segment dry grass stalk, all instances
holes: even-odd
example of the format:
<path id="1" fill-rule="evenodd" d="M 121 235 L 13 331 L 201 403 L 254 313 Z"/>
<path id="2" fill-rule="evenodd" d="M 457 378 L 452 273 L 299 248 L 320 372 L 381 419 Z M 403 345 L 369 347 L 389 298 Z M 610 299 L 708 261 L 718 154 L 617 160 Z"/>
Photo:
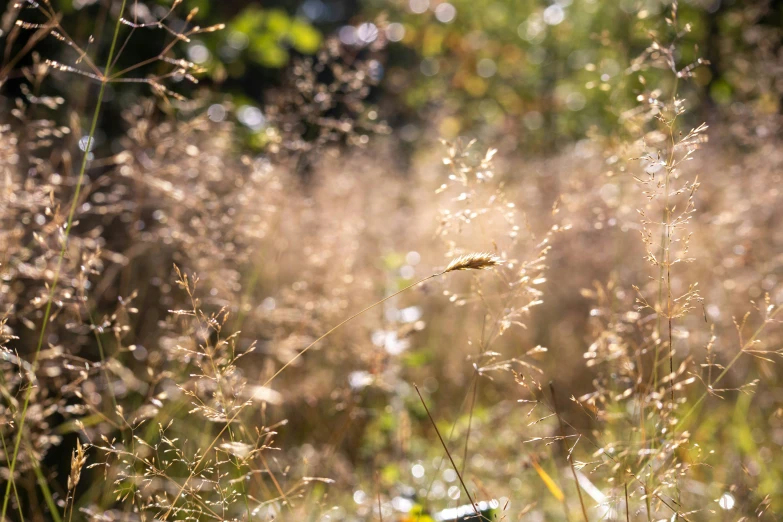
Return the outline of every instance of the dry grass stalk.
<path id="1" fill-rule="evenodd" d="M 703 125 L 678 138 L 683 100 L 664 101 L 658 83 L 645 90 L 637 130 L 645 173 L 636 171 L 646 199 L 628 230 L 642 229 L 643 245 L 611 252 L 638 199 L 629 176 L 596 177 L 598 154 L 550 158 L 558 185 L 526 171 L 523 184 L 494 172 L 493 150 L 481 155 L 457 143 L 448 150 L 449 183 L 434 206 L 430 195 L 440 180 L 391 180 L 376 158 L 360 155 L 362 179 L 349 168 L 320 166 L 314 175 L 329 174 L 313 195 L 302 199 L 282 158 L 298 157 L 297 169 L 321 157 L 327 143 L 362 141 L 369 129 L 328 119 L 333 105 L 347 96 L 321 84 L 317 67 L 343 68 L 338 48 L 322 62 L 297 64 L 296 89 L 264 111 L 280 130 L 272 157 L 237 160 L 230 123 L 211 125 L 207 117 L 156 124 L 152 104 L 124 115 L 130 130 L 114 157 L 90 160 L 83 182 L 74 183 L 65 157 L 85 131 L 41 119 L 35 105 L 53 111 L 67 104 L 28 91 L 13 115 L 19 122 L 0 128 L 0 314 L 0 328 L 2 475 L 12 479 L 5 500 L 24 519 L 70 519 L 78 501 L 77 518 L 131 510 L 141 519 L 181 518 L 225 520 L 290 518 L 318 520 L 319 511 L 339 506 L 367 519 L 373 509 L 360 452 L 371 450 L 375 464 L 399 471 L 439 449 L 424 438 L 426 419 L 416 424 L 410 382 L 431 382 L 418 395 L 425 410 L 450 411 L 466 392 L 450 433 L 435 426 L 444 450 L 464 438 L 463 469 L 453 468 L 475 512 L 478 496 L 530 503 L 513 520 L 535 507 L 538 519 L 555 515 L 545 488 L 578 495 L 583 518 L 598 510 L 597 518 L 710 520 L 707 505 L 724 493 L 743 496 L 734 508 L 737 516 L 780 509 L 764 488 L 779 482 L 780 454 L 770 450 L 781 428 L 776 403 L 759 394 L 752 408 L 736 408 L 748 421 L 725 423 L 740 433 L 748 427 L 760 442 L 740 455 L 753 474 L 740 474 L 736 449 L 700 427 L 725 413 L 734 395 L 749 404 L 756 387 L 780 390 L 771 362 L 780 356 L 781 235 L 775 230 L 782 196 L 770 187 L 783 161 L 779 142 L 724 169 L 731 154 L 713 154 L 721 168 L 709 168 L 709 156 L 692 152 L 705 139 Z M 456 310 L 438 314 L 444 298 L 416 294 L 411 320 L 403 319 L 401 293 L 452 271 L 493 269 L 493 277 L 455 277 L 446 293 Z M 547 447 L 560 442 L 577 490 L 527 478 L 525 472 L 552 457 Z M 439 458 L 426 494 L 416 499 L 428 516 L 460 485 L 445 486 Z M 550 367 L 567 395 L 585 385 L 595 390 L 568 404 L 547 401 L 539 383 Z M 384 473 L 375 476 L 379 519 L 396 520 L 391 501 L 407 477 L 392 485 Z M 547 194 L 559 194 L 550 214 L 575 227 L 567 246 L 555 243 L 552 276 L 546 259 L 559 226 L 543 222 L 551 209 Z M 368 68 L 355 64 L 333 84 L 349 84 L 352 103 L 365 100 Z M 635 72 L 645 73 L 659 61 L 670 70 L 678 61 L 673 47 L 656 45 Z M 328 429 L 336 402 L 350 427 L 320 448 L 314 430 Z M 704 365 L 696 364 L 705 334 L 695 280 L 705 279 L 704 318 L 713 322 Z M 303 502 L 304 491 L 323 474 L 337 481 L 322 501 Z M 337 329 L 328 349 L 308 353 L 307 364 L 281 377 L 274 390 L 264 387 Z M 90 76 L 47 60 L 34 70 L 61 69 L 105 83 L 121 80 L 104 69 Z M 440 210 L 442 246 L 431 247 L 431 226 L 410 226 Z M 521 412 L 505 379 L 514 369 L 531 410 Z M 202 283 L 179 273 L 180 294 L 167 283 L 173 261 L 202 276 Z M 574 296 L 580 276 L 602 279 L 581 295 L 593 302 L 588 312 Z M 445 253 L 446 269 L 417 273 L 419 260 Z M 379 258 L 404 245 L 406 266 L 377 266 Z M 70 475 L 43 468 L 57 453 L 72 457 Z M 33 329 L 49 315 L 46 342 L 37 360 Z M 49 480 L 62 482 L 55 491 L 68 492 L 58 514 L 49 492 L 41 494 Z M 734 314 L 739 343 L 731 353 L 720 345 Z M 713 174 L 695 200 L 698 182 L 685 160 Z M 643 273 L 642 249 L 653 276 L 633 292 L 625 289 Z M 758 316 L 744 316 L 744 295 L 754 296 Z M 417 368 L 399 352 L 434 357 Z M 63 203 L 83 184 L 74 216 Z M 541 346 L 518 349 L 526 341 L 557 346 L 556 360 Z M 520 427 L 535 449 L 519 454 Z M 543 290 L 547 278 L 558 281 L 543 308 Z M 304 105 L 302 91 L 330 97 Z M 123 20 L 133 34 L 150 23 Z M 26 441 L 14 465 L 12 441 Z M 698 259 L 687 254 L 692 226 Z M 589 337 L 585 366 L 574 363 Z M 345 320 L 356 303 L 374 303 Z M 576 499 L 564 499 L 570 516 L 576 514 Z M 78 430 L 76 449 L 61 447 Z M 557 168 L 561 160 L 581 162 L 573 169 Z M 399 210 L 403 195 L 416 215 Z M 322 129 L 314 139 L 302 120 Z M 86 466 L 87 448 L 95 448 L 94 463 Z M 19 412 L 27 394 L 30 402 L 26 417 Z M 675 367 L 674 343 L 683 362 Z"/>
<path id="2" fill-rule="evenodd" d="M 71 469 L 68 478 L 67 485 L 66 512 L 68 512 L 68 507 L 70 503 L 70 511 L 68 519 L 71 520 L 73 516 L 73 511 L 75 499 L 76 488 L 80 481 L 82 471 L 87 461 L 86 448 L 78 438 L 75 450 L 73 450 L 71 458 Z"/>
<path id="3" fill-rule="evenodd" d="M 448 458 L 452 465 L 454 471 L 457 476 L 464 491 L 476 516 L 480 520 L 486 520 L 479 511 L 477 503 L 473 500 L 461 474 L 440 432 L 434 419 L 431 414 L 423 397 L 418 387 L 414 383 L 414 387 L 429 419 Z"/>
<path id="4" fill-rule="evenodd" d="M 459 256 L 453 259 L 442 273 L 445 274 L 453 271 L 466 270 L 485 270 L 502 264 L 502 260 L 496 255 L 484 252 L 479 252 Z"/>

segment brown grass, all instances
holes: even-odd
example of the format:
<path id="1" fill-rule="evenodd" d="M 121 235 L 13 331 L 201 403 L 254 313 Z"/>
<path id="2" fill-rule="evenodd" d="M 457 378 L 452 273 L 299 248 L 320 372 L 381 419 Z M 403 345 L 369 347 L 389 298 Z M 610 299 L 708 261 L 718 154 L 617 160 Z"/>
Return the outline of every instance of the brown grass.
<path id="1" fill-rule="evenodd" d="M 447 266 L 443 272 L 444 274 L 449 272 L 463 270 L 484 270 L 492 267 L 501 265 L 502 263 L 501 258 L 489 253 L 472 253 L 459 256 L 453 259 Z"/>
<path id="2" fill-rule="evenodd" d="M 288 133 L 277 137 L 270 156 L 239 155 L 238 129 L 200 114 L 207 101 L 171 102 L 190 117 L 162 119 L 151 101 L 127 107 L 121 152 L 86 154 L 82 182 L 75 164 L 83 132 L 77 121 L 61 122 L 66 101 L 29 93 L 22 101 L 1 100 L 7 120 L 0 129 L 0 390 L 0 457 L 9 519 L 426 520 L 438 514 L 480 512 L 490 520 L 733 520 L 741 517 L 774 520 L 783 508 L 776 493 L 783 478 L 780 356 L 783 274 L 780 176 L 783 148 L 775 132 L 733 145 L 759 122 L 746 116 L 709 127 L 690 120 L 678 93 L 695 68 L 678 63 L 676 11 L 648 49 L 629 66 L 629 79 L 666 76 L 656 85 L 638 82 L 640 104 L 622 115 L 617 137 L 580 143 L 550 158 L 532 159 L 458 140 L 433 153 L 423 146 L 406 177 L 395 171 L 395 148 L 378 138 L 369 151 L 332 146 L 358 144 L 369 129 L 334 125 L 308 144 L 290 123 L 329 117 L 301 102 L 301 91 L 282 91 L 272 115 Z M 341 67 L 342 51 L 333 40 L 317 60 L 298 64 L 291 84 L 327 90 L 308 67 Z M 350 84 L 349 101 L 360 113 L 367 93 L 360 59 L 334 85 Z M 25 72 L 40 88 L 55 71 L 40 60 Z M 55 27 L 56 17 L 33 29 L 37 40 Z"/>

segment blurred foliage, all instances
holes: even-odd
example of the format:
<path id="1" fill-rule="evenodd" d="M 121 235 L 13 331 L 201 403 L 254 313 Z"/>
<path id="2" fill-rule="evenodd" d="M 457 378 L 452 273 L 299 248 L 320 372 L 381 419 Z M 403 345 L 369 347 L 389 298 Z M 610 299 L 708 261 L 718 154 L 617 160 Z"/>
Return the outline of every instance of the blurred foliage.
<path id="1" fill-rule="evenodd" d="M 225 373 L 255 382 L 357 306 L 396 292 L 433 268 L 420 259 L 438 261 L 453 241 L 432 241 L 435 188 L 460 226 L 497 215 L 506 231 L 478 225 L 462 244 L 518 244 L 513 208 L 530 209 L 518 221 L 531 236 L 513 251 L 536 258 L 513 268 L 516 280 L 542 284 L 537 229 L 548 231 L 561 207 L 570 236 L 555 247 L 545 305 L 530 326 L 484 353 L 483 322 L 492 319 L 505 332 L 511 315 L 541 300 L 481 309 L 460 287 L 430 285 L 346 330 L 279 381 L 287 403 L 271 415 L 291 417 L 283 437 L 304 477 L 335 475 L 343 489 L 314 485 L 312 498 L 331 498 L 371 517 L 371 491 L 400 502 L 418 522 L 438 518 L 435 505 L 459 500 L 456 472 L 449 474 L 432 422 L 474 474 L 552 516 L 574 492 L 558 485 L 558 444 L 522 445 L 522 437 L 549 437 L 563 427 L 516 402 L 543 404 L 542 395 L 521 395 L 516 379 L 492 380 L 489 372 L 511 369 L 493 357 L 533 346 L 553 346 L 557 352 L 539 362 L 570 394 L 602 383 L 580 363 L 588 341 L 624 352 L 607 360 L 606 398 L 616 396 L 628 379 L 625 350 L 635 357 L 639 337 L 658 341 L 640 321 L 629 286 L 646 276 L 640 245 L 627 239 L 639 232 L 635 209 L 651 199 L 634 189 L 635 173 L 608 148 L 577 147 L 545 161 L 510 161 L 496 191 L 483 154 L 450 148 L 447 166 L 459 155 L 485 190 L 442 192 L 447 172 L 430 142 L 440 135 L 475 134 L 497 146 L 547 152 L 581 137 L 621 134 L 638 144 L 646 134 L 617 124 L 636 100 L 670 96 L 672 72 L 640 68 L 633 59 L 649 45 L 649 31 L 666 32 L 662 2 L 433 0 L 264 2 L 185 0 L 183 8 L 167 15 L 166 4 L 133 4 L 133 21 L 165 16 L 174 28 L 190 19 L 205 26 L 225 22 L 225 30 L 198 34 L 166 55 L 191 61 L 206 69 L 204 81 L 193 87 L 172 74 L 173 88 L 196 101 L 137 105 L 143 83 L 110 84 L 96 147 L 118 146 L 111 155 L 97 150 L 78 210 L 73 254 L 57 261 L 62 227 L 54 201 L 67 201 L 72 188 L 67 161 L 80 145 L 95 83 L 54 70 L 43 87 L 43 71 L 15 110 L 20 135 L 6 134 L 7 193 L 24 195 L 4 208 L 11 264 L 4 294 L 15 331 L 38 324 L 51 269 L 65 259 L 61 289 L 64 308 L 52 339 L 95 361 L 104 348 L 81 295 L 94 290 L 95 308 L 123 338 L 105 339 L 130 370 L 118 376 L 120 399 L 135 412 L 158 376 L 191 378 L 183 338 L 197 346 L 207 337 L 199 326 L 166 319 L 184 298 L 166 282 L 173 262 L 203 275 L 205 306 L 236 311 L 238 347 L 260 347 L 244 373 Z M 676 56 L 680 68 L 702 56 L 712 63 L 697 70 L 692 86 L 680 85 L 697 122 L 729 113 L 732 136 L 753 132 L 757 151 L 738 157 L 717 144 L 697 167 L 710 176 L 699 198 L 705 216 L 695 221 L 698 258 L 682 282 L 700 279 L 710 294 L 706 308 L 723 337 L 735 337 L 733 318 L 746 313 L 745 296 L 782 295 L 779 219 L 780 124 L 764 118 L 781 112 L 779 6 L 759 2 L 697 2 L 683 3 L 678 29 L 691 25 Z M 672 475 L 687 461 L 704 490 L 698 501 L 732 493 L 762 505 L 781 484 L 779 378 L 757 361 L 738 372 L 739 383 L 761 374 L 772 392 L 742 396 L 740 387 L 720 390 L 740 396 L 736 403 L 714 400 L 677 432 L 692 431 L 694 444 L 718 448 L 724 467 L 672 452 Z M 88 47 L 97 62 L 105 53 L 110 1 L 59 0 L 67 32 Z M 424 158 L 404 176 L 391 176 L 398 148 L 349 157 L 323 152 L 333 144 L 363 145 L 385 129 L 384 118 L 398 127 L 394 135 Z M 121 37 L 135 32 L 116 69 L 147 60 L 176 36 L 125 25 Z M 600 413 L 615 424 L 590 424 L 604 441 L 635 442 L 625 415 L 636 415 L 628 402 L 612 399 Z M 180 434 L 210 437 L 202 417 L 187 414 L 175 395 L 153 415 L 181 415 Z M 85 417 L 89 429 L 103 424 L 100 366 L 94 364 L 86 398 L 101 416 Z M 623 473 L 613 466 L 589 471 L 617 501 Z M 696 356 L 708 333 L 697 311 L 692 329 L 678 331 Z M 42 435 L 47 468 L 67 461 L 67 448 Z M 58 389 L 63 372 L 81 372 L 81 365 L 62 364 L 53 346 L 49 388 Z M 73 50 L 51 37 L 41 55 L 74 62 Z M 238 154 L 232 115 L 244 126 L 244 145 L 266 153 L 253 157 Z M 300 192 L 292 179 L 317 169 L 325 181 Z M 107 479 L 92 480 L 90 502 L 111 507 L 112 498 L 97 499 Z M 172 64 L 171 60 L 130 72 L 135 80 Z M 138 288 L 137 305 L 129 312 L 121 298 Z M 60 106 L 74 111 L 67 128 L 58 123 Z M 21 352 L 30 354 L 38 336 L 24 335 Z M 40 415 L 33 427 L 45 436 L 51 420 Z M 587 443 L 578 447 L 583 459 L 596 457 Z M 410 382 L 421 383 L 424 399 L 413 393 Z M 68 101 L 43 96 L 61 89 Z M 506 298 L 491 286 L 479 294 Z M 609 283 L 593 292 L 583 289 L 606 279 Z M 432 421 L 422 402 L 434 405 Z M 543 356 L 532 347 L 531 362 Z M 776 333 L 768 346 L 781 346 Z"/>
<path id="2" fill-rule="evenodd" d="M 663 13 L 669 3 L 658 0 L 633 1 L 559 0 L 551 2 L 502 0 L 400 0 L 396 2 L 374 2 L 374 10 L 389 12 L 389 19 L 402 24 L 393 28 L 404 47 L 415 52 L 417 64 L 407 52 L 391 52 L 388 87 L 421 117 L 439 111 L 439 131 L 447 138 L 488 128 L 492 140 L 500 136 L 534 147 L 582 138 L 594 127 L 606 134 L 616 127 L 620 111 L 632 106 L 641 88 L 625 66 L 648 45 L 650 32 L 664 30 Z M 698 70 L 689 99 L 706 108 L 753 100 L 755 110 L 766 112 L 780 111 L 779 89 L 775 89 L 768 70 L 750 73 L 752 53 L 774 55 L 780 50 L 781 9 L 769 2 L 752 2 L 694 0 L 680 3 L 680 29 L 691 28 L 682 41 L 678 58 L 684 66 L 701 57 L 710 60 L 712 66 Z M 696 110 L 696 119 L 705 117 Z"/>
<path id="3" fill-rule="evenodd" d="M 448 138 L 469 134 L 497 144 L 503 150 L 522 149 L 548 153 L 561 144 L 590 135 L 619 132 L 622 112 L 635 105 L 635 98 L 644 90 L 634 71 L 626 65 L 648 45 L 650 32 L 666 32 L 663 15 L 668 3 L 661 0 L 553 0 L 373 0 L 359 3 L 349 0 L 309 0 L 260 2 L 187 0 L 171 17 L 193 14 L 194 24 L 226 23 L 225 30 L 201 35 L 176 52 L 208 70 L 200 85 L 234 96 L 235 107 L 264 105 L 287 78 L 286 71 L 297 57 L 314 56 L 329 35 L 337 36 L 346 49 L 342 56 L 347 63 L 370 47 L 381 48 L 379 81 L 370 98 L 379 106 L 379 116 L 398 128 L 401 143 L 428 139 L 423 133 L 424 123 L 435 122 L 438 135 Z M 679 3 L 679 25 L 685 34 L 677 54 L 681 67 L 703 57 L 711 65 L 700 68 L 682 95 L 688 98 L 693 119 L 701 122 L 722 112 L 753 119 L 781 111 L 777 57 L 781 48 L 780 30 L 783 14 L 780 4 L 766 0 L 688 0 Z M 62 25 L 81 43 L 100 33 L 109 17 L 106 1 L 58 0 L 54 3 L 63 13 Z M 145 35 L 123 49 L 120 66 L 138 63 L 152 56 L 163 40 Z M 128 17 L 161 16 L 172 4 L 166 0 L 135 5 Z M 87 48 L 96 57 L 106 52 L 107 38 L 96 38 Z M 192 97 L 196 89 L 184 86 L 177 91 Z M 653 70 L 649 83 L 659 84 Z M 65 90 L 75 88 L 65 83 L 56 87 Z"/>
<path id="4" fill-rule="evenodd" d="M 301 19 L 289 17 L 287 13 L 279 9 L 263 10 L 251 5 L 243 10 L 230 24 L 230 28 L 236 32 L 232 36 L 239 34 L 244 36 L 249 43 L 247 47 L 254 61 L 267 67 L 280 67 L 288 63 L 288 52 L 284 44 L 289 43 L 296 50 L 305 54 L 314 54 L 321 45 L 321 34 L 307 22 Z"/>

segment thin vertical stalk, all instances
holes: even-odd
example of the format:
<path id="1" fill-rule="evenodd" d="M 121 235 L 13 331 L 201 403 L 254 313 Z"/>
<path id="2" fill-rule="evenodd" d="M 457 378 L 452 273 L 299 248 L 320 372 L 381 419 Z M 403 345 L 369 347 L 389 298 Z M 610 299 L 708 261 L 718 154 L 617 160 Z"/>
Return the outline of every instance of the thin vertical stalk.
<path id="1" fill-rule="evenodd" d="M 553 407 L 558 420 L 565 456 L 570 468 L 575 483 L 582 512 L 585 522 L 589 522 L 589 519 L 582 495 L 581 489 L 573 461 L 572 452 L 568 450 L 567 443 L 565 426 L 558 409 L 554 383 L 550 381 L 549 385 L 552 397 Z"/>
<path id="2" fill-rule="evenodd" d="M 469 501 L 476 515 L 480 519 L 484 518 L 478 510 L 478 506 L 473 500 L 459 470 L 438 429 L 434 419 L 429 410 L 418 387 L 414 384 L 414 387 L 428 416 L 445 451 L 453 467 Z"/>
<path id="3" fill-rule="evenodd" d="M 88 136 L 73 196 L 71 202 L 66 227 L 63 234 L 62 244 L 48 297 L 37 345 L 32 364 L 33 372 L 37 366 L 51 312 L 52 303 L 57 286 L 78 202 L 85 173 L 99 118 L 100 111 L 121 25 L 122 14 L 125 10 L 127 0 L 123 0 L 117 20 L 112 41 L 106 63 L 105 71 L 101 82 Z M 9 467 L 9 479 L 6 486 L 0 520 L 5 519 L 15 470 L 24 429 L 24 425 L 33 389 L 32 384 L 26 391 L 18 425 L 18 430 L 14 444 L 13 454 Z"/>
<path id="4" fill-rule="evenodd" d="M 62 522 L 61 518 L 51 492 L 48 487 L 45 477 L 40 467 L 40 463 L 36 461 L 36 457 L 28 445 L 28 456 L 33 464 L 32 467 L 36 476 L 37 481 L 41 490 L 53 521 L 56 522 Z"/>
<path id="5" fill-rule="evenodd" d="M 479 381 L 478 376 L 478 372 L 476 369 L 473 382 L 473 390 L 469 414 L 468 424 L 464 447 L 462 467 L 461 471 L 464 476 L 466 471 L 468 455 L 469 443 L 471 432 L 473 415 L 476 399 Z"/>

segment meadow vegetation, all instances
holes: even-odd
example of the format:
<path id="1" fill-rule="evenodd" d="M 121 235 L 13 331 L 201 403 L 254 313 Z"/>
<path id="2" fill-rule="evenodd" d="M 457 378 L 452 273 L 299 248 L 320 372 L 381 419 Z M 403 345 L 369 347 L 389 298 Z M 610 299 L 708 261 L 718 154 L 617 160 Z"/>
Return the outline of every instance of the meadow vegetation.
<path id="1" fill-rule="evenodd" d="M 381 42 L 363 54 L 328 36 L 314 54 L 295 58 L 264 108 L 265 130 L 253 135 L 233 120 L 215 117 L 215 94 L 179 92 L 208 70 L 177 53 L 195 38 L 225 30 L 222 24 L 199 25 L 179 0 L 153 16 L 136 2 L 111 2 L 100 57 L 67 33 L 55 3 L 25 0 L 5 10 L 0 86 L 13 82 L 19 93 L 0 92 L 0 407 L 2 520 L 305 520 L 310 521 L 777 520 L 783 517 L 783 235 L 782 53 L 764 46 L 744 63 L 759 76 L 759 99 L 709 113 L 691 84 L 710 61 L 691 46 L 675 2 L 654 18 L 643 12 L 646 44 L 624 63 L 610 127 L 603 121 L 579 139 L 533 140 L 556 144 L 540 155 L 462 136 L 438 140 L 444 119 L 422 124 L 422 139 L 404 152 L 396 140 L 400 132 L 373 103 Z M 120 67 L 122 53 L 147 32 L 161 33 L 165 44 L 146 62 Z M 128 87 L 147 89 L 120 100 L 119 136 L 109 144 L 102 111 Z M 50 94 L 52 82 L 82 82 L 83 100 Z M 36 50 L 43 40 L 55 40 L 65 53 L 49 59 Z M 600 94 L 588 103 L 610 103 Z"/>

